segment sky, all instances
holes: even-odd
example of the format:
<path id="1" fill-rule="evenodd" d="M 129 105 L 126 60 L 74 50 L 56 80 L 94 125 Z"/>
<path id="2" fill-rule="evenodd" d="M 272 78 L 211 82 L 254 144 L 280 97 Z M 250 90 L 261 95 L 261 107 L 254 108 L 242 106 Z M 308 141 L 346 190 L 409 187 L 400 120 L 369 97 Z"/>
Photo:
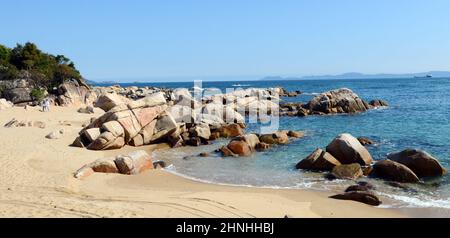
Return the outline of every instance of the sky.
<path id="1" fill-rule="evenodd" d="M 70 0 L 58 1 L 0 0 L 1 14 L 0 44 L 12 47 L 17 43 L 34 42 L 44 51 L 54 54 L 63 54 L 72 59 L 85 78 L 93 80 L 116 80 L 124 82 L 148 80 L 167 81 L 194 77 L 199 79 L 216 78 L 250 78 L 270 76 L 292 76 L 338 74 L 346 72 L 379 73 L 397 73 L 420 72 L 432 70 L 450 70 L 450 1 L 446 0 L 291 0 L 217 0 L 213 1 L 201 0 L 122 0 Z"/>

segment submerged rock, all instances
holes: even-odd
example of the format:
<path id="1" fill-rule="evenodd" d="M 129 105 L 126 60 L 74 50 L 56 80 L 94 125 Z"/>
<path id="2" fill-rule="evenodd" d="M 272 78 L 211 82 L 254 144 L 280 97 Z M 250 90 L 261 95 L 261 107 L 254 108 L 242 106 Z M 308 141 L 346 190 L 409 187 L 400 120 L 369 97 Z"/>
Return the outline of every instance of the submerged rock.
<path id="1" fill-rule="evenodd" d="M 358 137 L 357 139 L 363 146 L 375 144 L 376 143 L 372 140 L 368 138 L 364 137 Z"/>

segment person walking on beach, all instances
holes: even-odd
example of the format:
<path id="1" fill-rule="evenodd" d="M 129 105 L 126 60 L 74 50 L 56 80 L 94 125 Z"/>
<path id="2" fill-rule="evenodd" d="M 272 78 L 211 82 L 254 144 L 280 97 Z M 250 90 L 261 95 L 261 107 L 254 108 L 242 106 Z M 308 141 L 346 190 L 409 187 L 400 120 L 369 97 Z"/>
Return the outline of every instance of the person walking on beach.
<path id="1" fill-rule="evenodd" d="M 50 111 L 50 102 L 48 98 L 47 98 L 43 100 L 43 112 L 47 112 Z"/>

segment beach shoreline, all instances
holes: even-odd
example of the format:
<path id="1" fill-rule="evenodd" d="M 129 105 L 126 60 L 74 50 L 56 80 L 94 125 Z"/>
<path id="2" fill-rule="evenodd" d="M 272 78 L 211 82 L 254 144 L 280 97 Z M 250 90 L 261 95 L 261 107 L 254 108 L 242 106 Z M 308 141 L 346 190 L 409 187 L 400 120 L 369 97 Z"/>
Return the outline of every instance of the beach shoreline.
<path id="1" fill-rule="evenodd" d="M 95 110 L 94 114 L 79 114 L 76 107 L 53 107 L 50 113 L 42 113 L 38 107 L 15 107 L 2 110 L 0 117 L 0 123 L 4 124 L 13 118 L 32 121 L 37 120 L 45 122 L 45 129 L 29 127 L 0 128 L 0 141 L 3 147 L 0 155 L 3 161 L 0 176 L 1 201 L 0 206 L 0 217 L 286 217 L 406 217 L 405 213 L 392 209 L 377 208 L 356 202 L 328 199 L 329 193 L 309 190 L 275 189 L 228 186 L 197 182 L 160 170 L 152 170 L 139 175 L 131 176 L 115 174 L 103 174 L 97 173 L 83 180 L 75 179 L 72 175 L 78 168 L 99 158 L 121 154 L 140 149 L 150 152 L 158 148 L 166 148 L 160 145 L 143 146 L 138 148 L 127 146 L 119 150 L 105 151 L 93 151 L 69 146 L 82 126 L 93 117 L 100 115 L 104 112 Z M 65 132 L 60 139 L 52 140 L 45 138 L 48 133 L 61 130 Z"/>

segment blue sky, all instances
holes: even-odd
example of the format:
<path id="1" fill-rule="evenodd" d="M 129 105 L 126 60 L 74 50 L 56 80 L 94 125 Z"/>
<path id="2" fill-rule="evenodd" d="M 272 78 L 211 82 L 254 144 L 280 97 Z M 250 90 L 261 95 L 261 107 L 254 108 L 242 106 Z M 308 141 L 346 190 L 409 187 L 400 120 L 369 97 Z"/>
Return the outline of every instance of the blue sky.
<path id="1" fill-rule="evenodd" d="M 18 42 L 32 41 L 45 51 L 64 54 L 72 59 L 86 78 L 97 80 L 137 81 L 143 79 L 173 80 L 177 78 L 194 77 L 202 78 L 257 77 L 272 75 L 293 76 L 325 74 L 337 74 L 350 71 L 369 73 L 399 73 L 435 70 L 450 70 L 450 0 L 420 0 L 295 0 L 291 1 L 237 0 L 209 1 L 205 0 L 125 1 L 104 1 L 72 0 L 58 1 L 0 0 L 1 8 L 0 21 L 2 25 L 0 33 L 0 43 L 12 47 Z"/>

